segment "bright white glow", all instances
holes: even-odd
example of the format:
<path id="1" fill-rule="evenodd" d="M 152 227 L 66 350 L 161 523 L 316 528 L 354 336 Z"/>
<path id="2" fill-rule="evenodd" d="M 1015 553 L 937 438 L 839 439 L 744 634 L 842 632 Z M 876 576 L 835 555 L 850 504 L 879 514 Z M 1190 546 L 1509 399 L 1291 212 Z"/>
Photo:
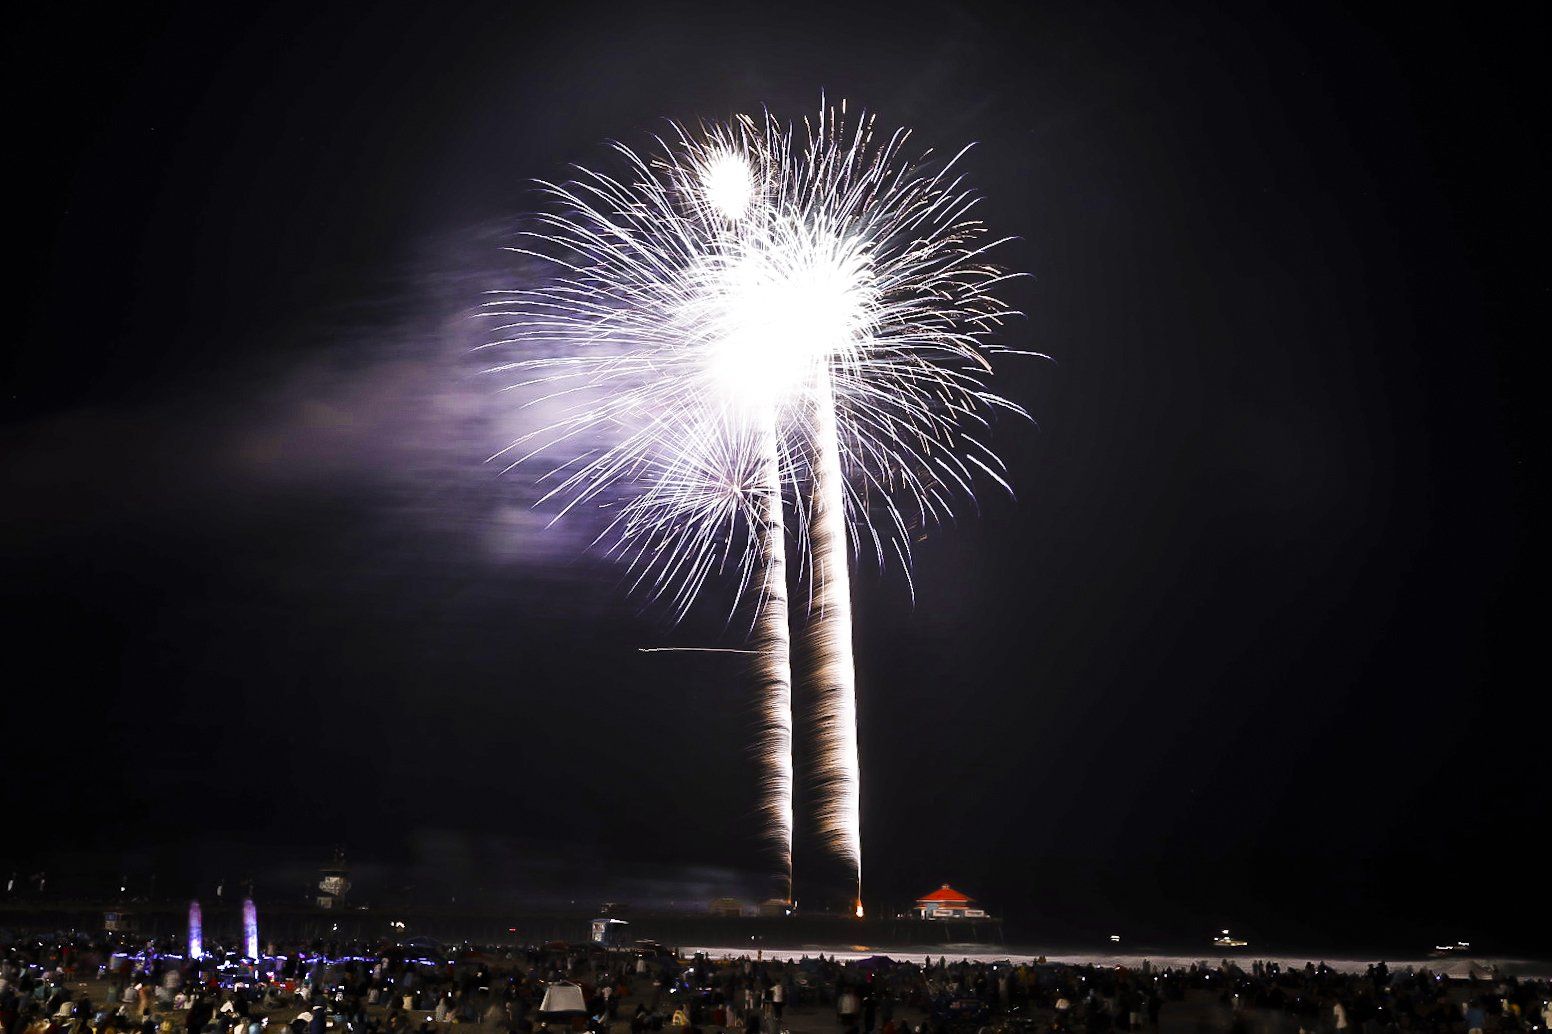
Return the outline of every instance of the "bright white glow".
<path id="1" fill-rule="evenodd" d="M 856 355 L 871 326 L 875 307 L 869 266 L 857 243 L 810 232 L 800 227 L 783 227 L 780 232 L 740 242 L 732 259 L 721 259 L 704 273 L 706 282 L 689 315 L 703 338 L 704 360 L 712 382 L 731 400 L 764 411 L 788 404 L 813 382 L 821 367 Z"/>
<path id="2" fill-rule="evenodd" d="M 748 161 L 740 154 L 730 149 L 716 149 L 709 156 L 701 171 L 701 184 L 707 201 L 715 212 L 731 222 L 741 219 L 748 211 L 755 192 L 754 177 Z"/>

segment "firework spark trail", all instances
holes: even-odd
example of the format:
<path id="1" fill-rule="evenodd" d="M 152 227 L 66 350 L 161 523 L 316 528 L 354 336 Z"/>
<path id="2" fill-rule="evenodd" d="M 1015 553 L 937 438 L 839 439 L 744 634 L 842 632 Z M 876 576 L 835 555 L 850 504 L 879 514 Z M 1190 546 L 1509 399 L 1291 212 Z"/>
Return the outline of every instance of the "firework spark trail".
<path id="1" fill-rule="evenodd" d="M 819 372 L 815 402 L 815 447 L 817 462 L 812 481 L 811 533 L 813 557 L 813 610 L 810 640 L 815 660 L 813 679 L 819 702 L 818 710 L 820 829 L 851 866 L 855 880 L 855 909 L 859 919 L 862 914 L 861 890 L 862 870 L 860 811 L 860 769 L 848 551 L 844 509 L 844 487 L 833 401 L 827 371 Z"/>
<path id="2" fill-rule="evenodd" d="M 761 803 L 767 838 L 779 862 L 784 900 L 793 900 L 793 719 L 784 499 L 785 473 L 774 411 L 712 406 L 696 418 L 712 420 L 716 427 L 699 429 L 664 454 L 669 458 L 644 491 L 625 503 L 614 525 L 620 543 L 629 545 L 638 583 L 657 576 L 676 586 L 673 599 L 682 614 L 702 585 L 713 556 L 737 564 L 741 573 L 736 599 L 753 596 L 752 650 L 732 652 L 751 654 L 759 704 L 755 755 L 761 766 Z M 675 573 L 683 568 L 697 572 L 692 578 Z M 695 536 L 684 533 L 686 526 L 697 529 Z"/>
<path id="3" fill-rule="evenodd" d="M 754 636 L 762 691 L 761 749 L 768 828 L 791 874 L 791 682 L 786 629 L 787 503 L 793 507 L 799 578 L 806 576 L 818 663 L 821 821 L 829 847 L 853 866 L 860 890 L 860 774 L 849 590 L 851 553 L 871 552 L 882 568 L 894 557 L 909 578 L 911 539 L 925 526 L 945 520 L 980 478 L 1008 488 L 1002 464 L 980 439 L 994 410 L 1024 411 L 986 388 L 997 348 L 984 340 L 1012 313 L 994 294 L 1009 276 L 984 259 L 997 242 L 972 215 L 977 201 L 956 170 L 963 151 L 945 161 L 907 154 L 908 132 L 881 133 L 869 115 L 847 122 L 844 105 L 797 125 L 744 116 L 693 130 L 676 124 L 647 157 L 615 144 L 624 172 L 618 177 L 582 169 L 571 183 L 545 185 L 559 210 L 544 216 L 529 254 L 555 263 L 558 275 L 543 289 L 508 292 L 490 308 L 506 320 L 496 344 L 518 344 L 529 356 L 500 368 L 524 372 L 523 387 L 563 414 L 512 444 L 513 465 L 562 455 L 541 478 L 561 515 L 584 503 L 610 507 L 614 516 L 600 538 L 629 565 L 635 587 L 684 615 L 714 576 L 736 574 L 738 601 L 755 597 Z"/>
<path id="4" fill-rule="evenodd" d="M 765 765 L 762 788 L 769 833 L 779 854 L 786 877 L 785 901 L 793 901 L 793 720 L 785 525 L 782 494 L 782 476 L 776 426 L 773 419 L 766 432 L 763 513 L 760 528 L 764 568 L 758 614 L 753 639 L 759 658 L 757 669 L 763 718 L 758 746 Z"/>

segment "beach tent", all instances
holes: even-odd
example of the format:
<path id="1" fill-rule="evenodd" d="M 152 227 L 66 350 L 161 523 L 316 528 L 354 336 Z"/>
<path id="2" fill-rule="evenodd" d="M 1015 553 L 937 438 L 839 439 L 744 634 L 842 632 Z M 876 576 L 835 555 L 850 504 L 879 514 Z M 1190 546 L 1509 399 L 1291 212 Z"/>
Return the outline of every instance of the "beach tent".
<path id="1" fill-rule="evenodd" d="M 584 1017 L 588 1015 L 582 988 L 578 985 L 570 982 L 560 981 L 548 985 L 539 1008 L 539 1015 L 546 1019 L 578 1017 Z"/>

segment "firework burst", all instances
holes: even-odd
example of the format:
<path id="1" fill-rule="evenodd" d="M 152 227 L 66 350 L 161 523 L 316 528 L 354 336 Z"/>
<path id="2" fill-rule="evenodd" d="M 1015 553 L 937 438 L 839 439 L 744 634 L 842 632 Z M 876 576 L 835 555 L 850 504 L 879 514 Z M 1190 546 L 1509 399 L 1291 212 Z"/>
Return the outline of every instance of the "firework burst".
<path id="1" fill-rule="evenodd" d="M 755 601 L 753 637 L 760 662 L 767 817 L 790 881 L 793 771 L 787 583 L 788 521 L 807 585 L 817 705 L 819 821 L 830 847 L 853 867 L 861 900 L 860 776 L 849 579 L 851 558 L 867 552 L 908 572 L 911 536 L 948 515 L 980 477 L 1006 487 L 1002 465 L 979 438 L 995 408 L 1023 411 L 986 388 L 995 349 L 984 340 L 1011 314 L 994 291 L 1009 276 L 983 258 L 996 243 L 972 215 L 976 200 L 956 171 L 962 153 L 944 161 L 908 152 L 906 131 L 882 134 L 870 116 L 848 121 L 842 108 L 795 126 L 767 116 L 670 130 L 646 156 L 616 144 L 617 176 L 582 169 L 571 183 L 544 185 L 554 205 L 523 250 L 553 263 L 557 275 L 541 288 L 503 293 L 489 307 L 502 321 L 496 344 L 518 344 L 524 356 L 498 369 L 521 372 L 532 402 L 561 413 L 502 453 L 512 464 L 549 459 L 542 477 L 558 515 L 582 503 L 607 504 L 613 513 L 601 540 L 628 563 L 634 586 L 684 613 L 715 574 L 735 572 L 739 598 Z"/>

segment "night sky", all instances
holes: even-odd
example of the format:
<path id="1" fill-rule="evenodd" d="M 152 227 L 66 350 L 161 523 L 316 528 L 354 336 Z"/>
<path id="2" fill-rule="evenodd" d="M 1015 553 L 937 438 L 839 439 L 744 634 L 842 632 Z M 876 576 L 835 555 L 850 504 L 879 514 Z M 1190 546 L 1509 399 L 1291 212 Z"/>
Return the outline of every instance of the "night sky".
<path id="1" fill-rule="evenodd" d="M 739 645 L 713 604 L 681 626 L 625 593 L 620 570 L 587 551 L 588 519 L 546 530 L 528 478 L 484 463 L 519 427 L 470 309 L 525 273 L 502 248 L 537 201 L 530 180 L 602 160 L 609 137 L 642 144 L 663 122 L 759 110 L 799 118 L 842 96 L 950 151 L 976 140 L 966 165 L 1020 280 L 1006 343 L 1052 357 L 1008 363 L 999 385 L 1036 417 L 993 429 L 1017 486 L 919 544 L 914 607 L 898 571 L 862 573 L 857 589 L 866 895 L 874 911 L 893 911 L 946 879 L 1035 935 L 1143 930 L 1196 942 L 1226 924 L 1262 943 L 1429 945 L 1457 937 L 1504 950 L 1547 949 L 1534 920 L 1547 879 L 1531 845 L 1548 830 L 1540 547 L 1533 543 L 1532 356 L 1546 290 L 1540 236 L 1546 157 L 1530 24 L 1482 4 L 1345 11 L 1320 5 L 635 4 L 469 4 L 127 5 L 106 13 L 53 4 L 14 17 L 7 37 L 10 296 L 0 449 L 5 695 L 0 714 L 0 867 L 86 892 L 124 875 L 174 896 L 247 875 L 273 896 L 295 893 L 336 842 L 346 845 L 364 898 L 400 889 L 502 903 L 621 897 L 642 903 L 766 892 L 750 756 L 754 709 L 736 656 L 639 653 L 644 645 Z M 797 881 L 822 899 L 826 871 L 800 826 Z"/>

